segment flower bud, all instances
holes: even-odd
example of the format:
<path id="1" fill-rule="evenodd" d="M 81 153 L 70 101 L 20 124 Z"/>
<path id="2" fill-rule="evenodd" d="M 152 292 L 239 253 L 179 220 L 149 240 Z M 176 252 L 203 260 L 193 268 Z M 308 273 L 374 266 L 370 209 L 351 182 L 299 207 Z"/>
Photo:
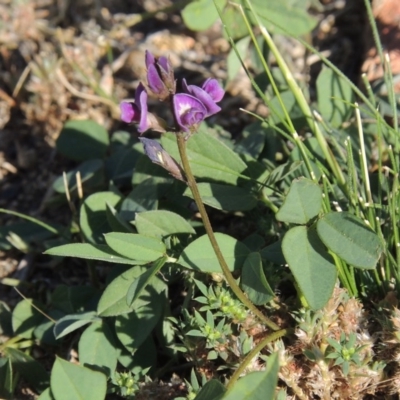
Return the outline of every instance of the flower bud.
<path id="1" fill-rule="evenodd" d="M 148 86 L 149 90 L 157 96 L 160 100 L 164 100 L 169 97 L 170 94 L 174 94 L 176 90 L 176 87 L 172 65 L 169 59 L 164 56 L 157 58 L 152 54 L 146 50 L 145 61 L 147 69 L 147 78 Z"/>
<path id="2" fill-rule="evenodd" d="M 183 171 L 179 165 L 163 148 L 160 143 L 155 140 L 150 139 L 142 137 L 143 138 L 139 138 L 143 145 L 145 153 L 150 159 L 154 163 L 159 165 L 168 171 L 173 177 L 182 181 L 187 182 L 183 175 Z"/>

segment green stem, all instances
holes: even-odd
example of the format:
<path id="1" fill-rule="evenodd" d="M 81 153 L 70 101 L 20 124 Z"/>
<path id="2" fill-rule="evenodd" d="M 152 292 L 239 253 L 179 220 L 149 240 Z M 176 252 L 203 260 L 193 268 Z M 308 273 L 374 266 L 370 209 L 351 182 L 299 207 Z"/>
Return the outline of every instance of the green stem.
<path id="1" fill-rule="evenodd" d="M 261 341 L 250 351 L 236 370 L 229 381 L 226 387 L 228 392 L 232 388 L 243 372 L 248 365 L 265 346 L 269 343 L 280 338 L 290 333 L 290 329 L 283 329 L 269 335 Z"/>
<path id="2" fill-rule="evenodd" d="M 232 290 L 241 302 L 261 320 L 266 325 L 273 330 L 277 331 L 281 328 L 277 325 L 268 318 L 258 309 L 255 306 L 246 296 L 235 281 L 223 256 L 214 234 L 207 212 L 201 198 L 195 178 L 192 172 L 186 150 L 186 141 L 183 133 L 177 133 L 177 142 L 182 163 L 183 169 L 187 179 L 187 183 L 191 191 L 201 216 L 207 234 L 225 277 Z"/>

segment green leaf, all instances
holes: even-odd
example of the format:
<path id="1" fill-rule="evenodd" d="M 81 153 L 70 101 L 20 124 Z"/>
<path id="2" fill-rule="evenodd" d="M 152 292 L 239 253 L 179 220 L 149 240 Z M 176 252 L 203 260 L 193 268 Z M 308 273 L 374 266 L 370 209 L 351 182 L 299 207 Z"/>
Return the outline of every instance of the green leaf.
<path id="1" fill-rule="evenodd" d="M 272 171 L 271 172 L 268 177 L 265 183 L 271 186 L 275 184 L 286 177 L 290 175 L 295 171 L 301 166 L 305 163 L 304 162 L 299 160 L 300 161 L 288 162 L 279 166 Z"/>
<path id="2" fill-rule="evenodd" d="M 240 142 L 235 145 L 235 152 L 249 156 L 257 159 L 260 155 L 264 147 L 266 134 L 265 129 L 260 123 L 256 122 L 246 126 L 242 133 L 243 138 Z M 251 39 L 248 37 L 244 39 Z"/>
<path id="3" fill-rule="evenodd" d="M 120 202 L 120 196 L 112 192 L 98 192 L 86 198 L 80 209 L 80 225 L 82 233 L 87 240 L 93 244 L 99 244 L 104 243 L 103 234 L 112 231 L 107 219 L 107 203 L 114 207 Z"/>
<path id="4" fill-rule="evenodd" d="M 242 65 L 233 47 L 230 51 L 226 60 L 227 64 L 228 80 L 233 80 L 241 69 Z M 236 42 L 235 45 L 238 52 L 241 56 L 243 61 L 251 40 L 250 36 L 245 36 L 245 37 Z"/>
<path id="5" fill-rule="evenodd" d="M 264 24 L 271 33 L 278 33 L 295 37 L 297 37 L 312 31 L 315 27 L 317 23 L 317 19 L 309 14 L 304 0 L 282 0 L 278 1 L 252 0 L 251 4 L 254 10 Z"/>
<path id="6" fill-rule="evenodd" d="M 243 265 L 241 277 L 241 285 L 244 291 L 252 302 L 256 305 L 262 305 L 268 302 L 274 297 L 274 293 L 269 284 L 265 276 L 262 266 L 261 257 L 258 252 L 253 252 L 248 255 Z"/>
<path id="7" fill-rule="evenodd" d="M 260 252 L 261 258 L 271 262 L 278 265 L 282 265 L 286 264 L 286 261 L 282 252 L 282 241 L 280 240 L 278 241 L 273 243 L 263 248 Z"/>
<path id="8" fill-rule="evenodd" d="M 126 299 L 127 292 L 133 281 L 146 271 L 145 267 L 136 266 L 124 272 L 113 280 L 106 288 L 99 301 L 97 311 L 99 315 L 104 317 L 109 316 L 114 316 L 131 312 L 140 306 L 148 303 L 149 296 L 155 292 L 159 293 L 165 290 L 166 285 L 163 281 L 156 277 L 153 278 L 152 284 L 147 286 L 140 297 L 132 305 L 132 307 L 128 306 Z"/>
<path id="9" fill-rule="evenodd" d="M 141 346 L 151 333 L 159 320 L 161 316 L 163 308 L 163 303 L 165 300 L 165 296 L 155 293 L 154 293 L 149 300 L 148 304 L 136 309 L 131 313 L 117 316 L 115 322 L 115 330 L 118 338 L 124 346 L 129 352 L 133 353 Z"/>
<path id="10" fill-rule="evenodd" d="M 87 243 L 74 243 L 55 247 L 48 250 L 44 253 L 50 255 L 55 256 L 74 257 L 86 259 L 102 261 L 115 263 L 120 264 L 124 264 L 137 265 L 136 261 L 122 257 L 112 250 L 109 246 L 105 245 L 94 245 Z"/>
<path id="11" fill-rule="evenodd" d="M 138 159 L 142 154 L 141 148 L 142 148 L 141 143 L 137 143 L 133 145 L 129 143 L 125 143 L 120 145 L 106 160 L 106 164 L 105 164 L 107 175 L 113 182 L 120 184 L 129 183 L 131 179 L 135 165 Z M 112 140 L 116 137 L 117 131 L 113 135 Z M 132 135 L 129 137 L 132 138 Z"/>
<path id="12" fill-rule="evenodd" d="M 226 390 L 225 386 L 222 383 L 215 379 L 211 379 L 210 381 L 206 382 L 206 384 L 202 387 L 200 391 L 195 398 L 195 400 L 216 400 L 221 399 Z"/>
<path id="13" fill-rule="evenodd" d="M 144 264 L 155 260 L 165 255 L 166 251 L 166 248 L 163 242 L 158 239 L 138 234 L 123 233 L 113 232 L 105 235 L 105 239 L 108 245 L 116 252 L 124 257 L 126 257 L 135 260 L 136 264 Z"/>
<path id="14" fill-rule="evenodd" d="M 316 84 L 317 85 L 318 103 L 319 111 L 326 122 L 335 128 L 339 127 L 345 122 L 346 122 L 353 111 L 352 105 L 353 101 L 352 90 L 349 84 L 329 68 L 324 66 L 318 76 Z"/>
<path id="15" fill-rule="evenodd" d="M 64 317 L 57 321 L 54 327 L 54 336 L 59 339 L 89 323 L 98 320 L 95 311 L 88 311 L 90 312 L 79 313 L 68 315 Z"/>
<path id="16" fill-rule="evenodd" d="M 66 178 L 69 192 L 72 198 L 77 195 L 77 181 L 76 174 L 79 172 L 82 184 L 84 191 L 88 189 L 94 188 L 99 186 L 105 181 L 104 168 L 104 161 L 97 159 L 92 159 L 84 162 L 74 169 L 66 173 Z M 53 185 L 53 189 L 58 193 L 65 194 L 66 191 L 63 174 L 54 181 Z"/>
<path id="17" fill-rule="evenodd" d="M 29 243 L 35 242 L 38 243 L 43 243 L 43 241 L 55 235 L 55 233 L 33 222 L 27 221 L 23 221 L 10 224 L 0 227 L 0 250 L 9 250 L 13 247 L 10 243 L 7 238 L 11 233 L 18 235 L 24 242 Z M 55 225 L 52 229 L 56 230 Z"/>
<path id="18" fill-rule="evenodd" d="M 215 7 L 213 0 L 196 0 L 189 3 L 181 12 L 183 20 L 186 26 L 190 29 L 196 31 L 201 31 L 210 28 L 213 24 L 218 18 L 218 13 Z M 219 7 L 223 7 L 227 0 L 216 0 L 216 2 Z"/>
<path id="19" fill-rule="evenodd" d="M 193 135 L 187 143 L 187 152 L 194 175 L 199 178 L 203 178 L 224 183 L 235 185 L 240 177 L 247 168 L 246 164 L 243 161 L 234 151 L 230 149 L 218 139 L 205 132 L 200 130 L 196 135 Z M 176 134 L 168 133 L 162 135 L 161 143 L 165 150 L 174 158 L 180 160 L 179 153 L 176 142 Z"/>
<path id="20" fill-rule="evenodd" d="M 213 183 L 198 183 L 198 187 L 203 203 L 220 210 L 231 211 L 249 211 L 257 205 L 257 199 L 251 192 L 249 188 L 241 188 L 241 187 L 225 185 Z M 187 188 L 183 194 L 193 199 L 193 196 L 190 188 Z"/>
<path id="21" fill-rule="evenodd" d="M 98 289 L 91 286 L 83 285 L 70 286 L 64 285 L 58 285 L 52 294 L 51 299 L 51 307 L 60 310 L 66 314 L 71 314 L 79 312 L 88 311 L 92 310 L 92 305 L 93 299 L 97 298 L 98 294 Z"/>
<path id="22" fill-rule="evenodd" d="M 5 355 L 9 357 L 11 361 L 13 369 L 17 371 L 22 377 L 40 393 L 44 390 L 49 386 L 49 376 L 42 364 L 40 363 L 30 356 L 17 349 L 8 346 L 5 350 Z"/>
<path id="23" fill-rule="evenodd" d="M 379 238 L 362 220 L 348 212 L 330 212 L 322 217 L 317 224 L 317 231 L 320 238 L 329 249 L 349 264 L 357 268 L 370 269 L 375 268 L 383 250 L 382 244 Z"/>
<path id="24" fill-rule="evenodd" d="M 309 222 L 309 220 L 318 215 L 321 209 L 322 201 L 322 192 L 319 185 L 308 179 L 301 179 L 297 180 L 294 180 L 291 185 L 283 204 L 275 216 L 277 220 L 290 223 L 305 224 Z"/>
<path id="25" fill-rule="evenodd" d="M 220 11 L 223 13 L 223 18 L 222 23 L 227 26 L 232 39 L 235 40 L 243 37 L 249 34 L 249 30 L 244 22 L 242 14 L 239 11 L 237 6 L 233 2 L 227 1 L 225 7 L 219 6 Z M 224 37 L 228 38 L 227 32 L 223 31 Z M 246 54 L 245 50 L 242 54 Z"/>
<path id="26" fill-rule="evenodd" d="M 50 388 L 47 388 L 46 390 L 42 392 L 40 396 L 39 396 L 37 400 L 55 400 L 51 392 Z"/>
<path id="27" fill-rule="evenodd" d="M 221 268 L 207 235 L 204 235 L 194 241 L 184 249 L 179 258 L 178 263 L 184 267 L 210 273 L 217 272 L 221 272 Z M 250 251 L 245 245 L 232 237 L 221 233 L 216 233 L 215 236 L 227 264 L 231 271 L 241 269 L 244 262 Z"/>
<path id="28" fill-rule="evenodd" d="M 91 324 L 83 333 L 80 339 L 78 348 L 79 352 L 79 361 L 84 366 L 96 370 L 100 370 L 105 373 L 108 377 L 115 371 L 117 364 L 117 349 L 113 334 L 109 327 L 104 321 L 97 321 Z"/>
<path id="29" fill-rule="evenodd" d="M 114 207 L 107 203 L 106 206 L 106 210 L 107 220 L 113 232 L 120 232 L 131 233 L 135 232 L 135 231 L 132 225 L 127 222 L 119 215 L 117 211 Z"/>
<path id="30" fill-rule="evenodd" d="M 336 282 L 337 274 L 336 268 L 332 258 L 319 238 L 315 230 L 308 230 L 303 226 L 299 226 L 289 230 L 285 235 L 282 242 L 282 247 L 283 253 L 298 286 L 309 305 L 313 309 L 319 309 L 325 306 L 331 296 Z"/>
<path id="31" fill-rule="evenodd" d="M 164 210 L 157 210 L 155 211 L 150 211 L 138 213 L 135 220 L 135 225 L 139 233 L 143 235 L 158 237 L 162 238 L 174 234 L 184 233 L 189 234 L 195 234 L 195 231 L 187 221 L 178 214 Z"/>
<path id="32" fill-rule="evenodd" d="M 90 369 L 71 363 L 60 358 L 56 357 L 51 374 L 51 390 L 53 395 L 56 400 L 100 400 L 105 399 L 107 386 L 106 381 L 106 377 L 103 373 L 90 370 Z"/>
<path id="33" fill-rule="evenodd" d="M 92 159 L 105 157 L 109 143 L 109 139 L 108 134 L 104 127 L 91 120 L 71 120 L 66 123 L 62 129 L 56 143 L 57 150 L 66 157 L 76 161 L 82 161 Z"/>
<path id="34" fill-rule="evenodd" d="M 298 104 L 295 96 L 292 91 L 286 90 L 281 92 L 278 96 L 273 97 L 269 105 L 271 109 L 271 118 L 276 125 L 281 123 L 286 119 L 284 109 L 287 113 L 291 117 L 292 121 L 303 117 L 302 112 Z"/>
<path id="35" fill-rule="evenodd" d="M 151 177 L 151 178 L 146 179 L 137 185 L 122 202 L 121 209 L 119 214 L 122 219 L 126 221 L 132 221 L 135 219 L 136 213 L 157 209 L 158 205 L 158 190 L 157 188 L 158 182 L 156 178 Z"/>
<path id="36" fill-rule="evenodd" d="M 143 374 L 143 370 L 149 370 L 150 368 L 154 368 L 157 364 L 157 349 L 155 345 L 154 341 L 151 335 L 149 335 L 138 349 L 133 354 L 122 346 L 119 346 L 118 351 L 118 362 L 133 374 L 138 375 Z"/>
<path id="37" fill-rule="evenodd" d="M 168 258 L 164 257 L 153 263 L 153 266 L 149 268 L 142 274 L 136 279 L 134 281 L 129 288 L 127 294 L 127 304 L 132 307 L 132 305 L 141 295 L 146 287 L 151 281 L 159 270 L 163 267 L 167 259 Z"/>
<path id="38" fill-rule="evenodd" d="M 54 346 L 58 345 L 54 334 L 54 330 L 55 322 L 44 317 L 41 322 L 35 327 L 34 332 L 34 337 L 39 340 L 43 344 Z M 64 317 L 65 313 L 59 310 L 54 309 L 47 312 L 47 315 L 56 321 Z"/>
<path id="39" fill-rule="evenodd" d="M 13 375 L 11 359 L 5 357 L 1 357 L 0 360 L 0 398 L 5 399 L 12 399 L 13 397 L 14 386 L 13 381 Z"/>
<path id="40" fill-rule="evenodd" d="M 145 267 L 136 266 L 124 272 L 111 281 L 106 288 L 99 301 L 97 311 L 99 316 L 114 316 L 133 311 L 127 304 L 126 299 L 126 295 L 130 286 L 134 280 L 146 271 Z"/>
<path id="41" fill-rule="evenodd" d="M 251 372 L 242 378 L 223 396 L 223 400 L 259 400 L 274 399 L 276 387 L 278 379 L 279 363 L 278 353 L 275 353 L 268 357 L 267 365 L 265 371 L 261 372 Z"/>
<path id="42" fill-rule="evenodd" d="M 12 315 L 12 325 L 14 334 L 26 339 L 30 339 L 33 335 L 34 330 L 36 326 L 40 324 L 44 317 L 34 306 L 35 306 L 39 309 L 44 310 L 44 305 L 38 302 L 31 299 L 25 299 L 20 301 L 14 309 Z"/>

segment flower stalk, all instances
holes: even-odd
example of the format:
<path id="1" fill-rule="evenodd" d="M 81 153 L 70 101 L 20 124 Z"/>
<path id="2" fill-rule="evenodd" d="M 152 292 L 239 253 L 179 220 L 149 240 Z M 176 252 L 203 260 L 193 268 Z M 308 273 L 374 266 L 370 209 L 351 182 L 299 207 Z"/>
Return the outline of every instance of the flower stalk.
<path id="1" fill-rule="evenodd" d="M 190 163 L 187 156 L 185 135 L 181 132 L 177 134 L 177 142 L 183 169 L 186 176 L 187 183 L 191 191 L 196 204 L 199 211 L 207 234 L 225 277 L 232 290 L 241 302 L 263 322 L 266 326 L 275 331 L 279 331 L 279 326 L 277 325 L 262 313 L 245 295 L 236 282 L 224 258 L 217 241 L 213 230 L 206 210 L 201 198 L 196 181 L 191 169 Z"/>
<path id="2" fill-rule="evenodd" d="M 292 331 L 288 329 L 282 329 L 269 335 L 262 340 L 249 352 L 236 370 L 233 374 L 226 387 L 228 391 L 231 389 L 244 371 L 248 365 L 259 352 L 270 343 L 284 336 L 285 336 Z"/>

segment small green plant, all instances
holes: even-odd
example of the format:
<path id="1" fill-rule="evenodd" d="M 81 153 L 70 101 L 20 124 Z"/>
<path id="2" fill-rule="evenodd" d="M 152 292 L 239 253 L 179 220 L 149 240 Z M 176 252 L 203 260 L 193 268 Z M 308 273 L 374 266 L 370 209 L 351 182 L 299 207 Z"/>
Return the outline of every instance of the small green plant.
<path id="1" fill-rule="evenodd" d="M 330 345 L 331 349 L 328 348 L 326 358 L 335 360 L 334 365 L 340 365 L 342 369 L 344 375 L 347 376 L 349 372 L 350 364 L 353 363 L 357 365 L 361 365 L 360 352 L 363 350 L 364 346 L 356 346 L 356 333 L 351 333 L 347 339 L 344 331 L 341 335 L 339 341 L 329 338 L 326 339 Z"/>

